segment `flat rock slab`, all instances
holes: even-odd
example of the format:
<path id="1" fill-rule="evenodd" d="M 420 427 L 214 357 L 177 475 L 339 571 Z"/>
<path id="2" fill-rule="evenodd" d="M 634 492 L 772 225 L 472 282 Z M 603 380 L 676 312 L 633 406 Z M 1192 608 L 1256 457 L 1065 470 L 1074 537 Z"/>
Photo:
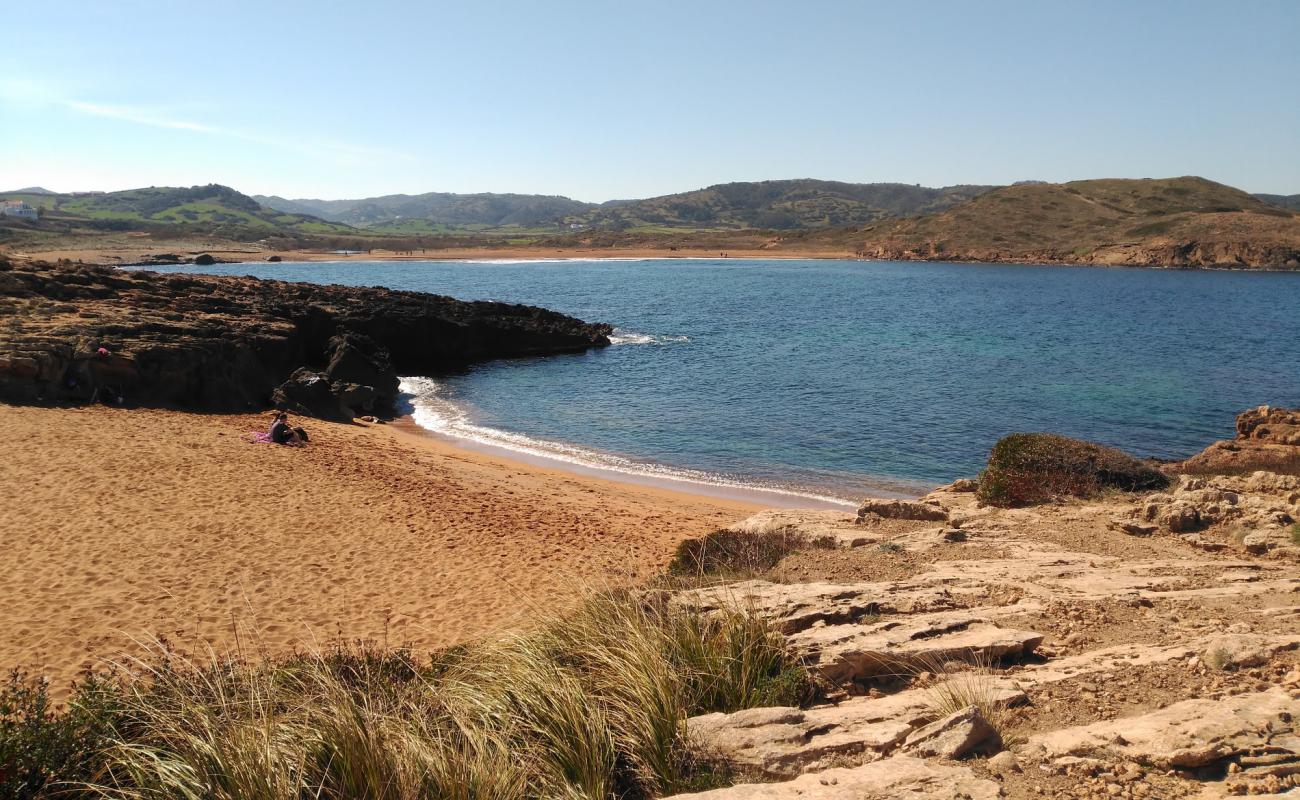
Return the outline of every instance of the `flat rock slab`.
<path id="1" fill-rule="evenodd" d="M 683 591 L 674 596 L 674 601 L 706 612 L 731 608 L 752 610 L 772 622 L 787 635 L 819 625 L 842 625 L 874 620 L 880 614 L 912 614 L 949 609 L 959 606 L 956 593 L 944 586 L 894 582 L 839 584 L 822 582 L 783 584 L 751 579 L 718 587 Z"/>
<path id="2" fill-rule="evenodd" d="M 933 671 L 947 661 L 993 664 L 1006 659 L 1019 659 L 1031 654 L 1043 641 L 1044 635 L 1032 631 L 1000 627 L 986 616 L 959 611 L 928 614 L 864 625 L 835 625 L 810 628 L 790 635 L 789 642 L 811 660 L 813 668 L 825 679 L 837 683 L 881 676 L 899 675 L 914 671 Z"/>
<path id="3" fill-rule="evenodd" d="M 1052 659 L 1046 663 L 1020 667 L 1006 673 L 1001 679 L 1022 687 L 1049 684 L 1098 673 L 1117 673 L 1127 669 L 1199 657 L 1204 661 L 1208 652 L 1222 652 L 1223 667 L 1247 667 L 1260 665 L 1279 653 L 1300 648 L 1300 634 L 1227 634 L 1200 638 L 1172 645 L 1125 644 L 1089 651 L 1073 656 Z"/>
<path id="4" fill-rule="evenodd" d="M 746 533 L 762 534 L 788 530 L 792 530 L 812 541 L 833 541 L 837 546 L 847 548 L 863 546 L 881 541 L 885 538 L 884 534 L 869 532 L 858 526 L 852 513 L 832 511 L 775 509 L 762 511 L 729 527 L 730 530 Z"/>
<path id="5" fill-rule="evenodd" d="M 852 768 L 838 768 L 807 774 L 783 783 L 767 784 L 745 784 L 699 793 L 676 795 L 669 800 L 818 800 L 953 800 L 960 798 L 968 800 L 995 800 L 1002 796 L 999 785 L 994 781 L 977 777 L 970 769 L 962 766 L 933 763 L 909 756 L 897 756 Z"/>
<path id="6" fill-rule="evenodd" d="M 1180 702 L 1143 716 L 1122 718 L 1040 734 L 1029 739 L 1027 750 L 1041 750 L 1046 757 L 1085 756 L 1108 753 L 1119 759 L 1134 761 L 1160 769 L 1176 768 L 1193 769 L 1248 755 L 1276 754 L 1300 761 L 1300 741 L 1296 727 L 1300 718 L 1300 693 L 1276 686 L 1268 691 L 1227 697 L 1219 700 L 1197 699 Z"/>
<path id="7" fill-rule="evenodd" d="M 688 739 L 692 750 L 714 761 L 770 778 L 787 778 L 823 768 L 827 759 L 875 760 L 885 756 L 934 719 L 933 690 L 914 689 L 879 698 L 855 697 L 841 703 L 803 710 L 787 707 L 754 708 L 728 714 L 719 713 L 697 716 L 688 720 Z M 1017 689 L 998 682 L 989 684 L 989 701 L 1006 706 L 1026 702 L 1026 695 Z"/>

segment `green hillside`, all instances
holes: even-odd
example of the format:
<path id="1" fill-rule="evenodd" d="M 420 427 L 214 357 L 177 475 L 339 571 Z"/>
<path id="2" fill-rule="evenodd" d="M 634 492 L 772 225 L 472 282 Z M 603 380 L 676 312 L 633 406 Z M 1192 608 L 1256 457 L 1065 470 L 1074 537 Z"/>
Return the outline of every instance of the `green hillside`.
<path id="1" fill-rule="evenodd" d="M 817 228 L 861 224 L 884 218 L 908 216 L 942 210 L 975 197 L 994 187 L 983 186 L 952 186 L 938 189 L 898 183 L 858 184 L 806 179 L 721 184 L 694 191 L 641 200 L 611 203 L 571 221 L 602 228 L 631 229 L 650 227 L 712 229 L 780 229 Z"/>
<path id="2" fill-rule="evenodd" d="M 1270 204 L 1296 211 L 1300 211 L 1300 194 L 1288 195 L 1262 194 L 1257 193 L 1252 196 Z"/>
<path id="3" fill-rule="evenodd" d="M 64 226 L 82 224 L 92 227 L 119 229 L 130 227 L 181 227 L 191 230 L 241 235 L 283 233 L 305 234 L 356 233 L 350 227 L 303 214 L 286 213 L 264 207 L 252 198 L 227 187 L 212 184 L 187 188 L 155 187 L 104 193 L 38 194 L 17 192 L 0 195 L 0 199 L 20 199 L 44 210 L 43 224 Z"/>
<path id="4" fill-rule="evenodd" d="M 557 230 L 565 217 L 589 211 L 594 205 L 558 196 L 490 193 L 462 194 L 433 192 L 417 195 L 394 195 L 354 200 L 287 199 L 275 196 L 257 196 L 252 198 L 266 206 L 286 212 L 312 215 L 357 227 L 382 229 L 403 233 L 436 233 L 503 228 Z"/>

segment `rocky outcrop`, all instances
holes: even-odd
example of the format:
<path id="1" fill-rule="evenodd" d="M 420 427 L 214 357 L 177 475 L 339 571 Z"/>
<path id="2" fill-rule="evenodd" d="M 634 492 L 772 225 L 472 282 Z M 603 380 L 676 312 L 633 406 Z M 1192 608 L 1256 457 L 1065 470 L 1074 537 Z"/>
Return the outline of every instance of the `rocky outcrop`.
<path id="1" fill-rule="evenodd" d="M 872 499 L 865 502 L 858 510 L 857 520 L 860 524 L 873 518 L 930 521 L 945 521 L 949 517 L 943 508 L 932 504 L 911 501 Z"/>
<path id="2" fill-rule="evenodd" d="M 1200 476 L 1183 475 L 1172 491 L 1148 496 L 1129 514 L 1174 534 L 1191 534 L 1215 526 L 1226 526 L 1247 551 L 1258 554 L 1276 550 L 1300 552 L 1300 543 L 1295 540 L 1293 527 L 1300 518 L 1300 477 L 1260 471 L 1248 475 Z"/>
<path id="3" fill-rule="evenodd" d="M 0 265 L 0 401 L 24 403 L 80 403 L 96 401 L 209 410 L 263 409 L 274 398 L 281 406 L 327 418 L 348 419 L 359 413 L 391 413 L 397 394 L 397 375 L 431 375 L 487 359 L 575 352 L 608 344 L 609 326 L 589 323 L 536 307 L 488 302 L 465 302 L 438 295 L 373 288 L 315 285 L 230 277 L 114 270 L 109 267 Z"/>
<path id="4" fill-rule="evenodd" d="M 911 800 L 994 800 L 1003 796 L 997 782 L 977 776 L 965 766 L 934 763 L 913 757 L 901 755 L 852 768 L 838 768 L 807 774 L 788 782 L 772 784 L 745 784 L 699 793 L 675 795 L 664 800 L 811 800 L 895 800 L 902 797 Z"/>
<path id="5" fill-rule="evenodd" d="M 1161 769 L 1207 767 L 1223 761 L 1254 755 L 1274 754 L 1293 764 L 1300 764 L 1300 739 L 1296 725 L 1300 717 L 1300 699 L 1284 687 L 1274 687 L 1264 691 L 1220 699 L 1196 699 L 1179 702 L 1144 716 L 1124 718 L 1050 732 L 1030 739 L 1028 749 L 1040 751 L 1048 757 L 1090 755 L 1099 751 L 1107 751 L 1118 757 Z"/>
<path id="6" fill-rule="evenodd" d="M 1184 461 L 1169 466 L 1170 471 L 1194 474 L 1241 474 L 1259 471 L 1300 474 L 1300 409 L 1275 408 L 1265 405 L 1243 412 L 1236 417 L 1236 439 L 1215 442 L 1200 453 Z"/>

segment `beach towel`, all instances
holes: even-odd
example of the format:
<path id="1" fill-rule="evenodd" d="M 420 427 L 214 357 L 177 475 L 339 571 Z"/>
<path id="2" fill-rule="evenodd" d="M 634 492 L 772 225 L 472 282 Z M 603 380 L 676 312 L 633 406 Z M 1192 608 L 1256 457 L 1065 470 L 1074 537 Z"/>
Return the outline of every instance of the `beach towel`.
<path id="1" fill-rule="evenodd" d="M 252 443 L 272 443 L 272 440 L 268 432 L 250 432 Z"/>

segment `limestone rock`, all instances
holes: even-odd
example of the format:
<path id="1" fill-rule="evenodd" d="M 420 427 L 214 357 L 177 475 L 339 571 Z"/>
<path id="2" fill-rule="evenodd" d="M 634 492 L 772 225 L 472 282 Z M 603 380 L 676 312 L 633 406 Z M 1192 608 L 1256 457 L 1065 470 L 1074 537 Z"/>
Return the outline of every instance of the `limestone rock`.
<path id="1" fill-rule="evenodd" d="M 837 704 L 802 710 L 791 708 L 756 708 L 728 714 L 716 713 L 688 719 L 688 739 L 693 750 L 713 762 L 721 762 L 741 771 L 773 778 L 788 778 L 825 767 L 828 760 L 851 758 L 858 761 L 871 761 L 891 753 L 905 741 L 912 741 L 918 729 L 927 730 L 934 715 L 932 709 L 934 693 L 927 689 L 913 689 L 882 697 L 854 697 Z M 968 722 L 954 721 L 913 741 L 920 753 L 950 748 L 961 738 L 956 731 Z M 992 682 L 987 692 L 990 702 L 1005 707 L 1026 702 L 1026 694 L 1004 682 Z"/>
<path id="2" fill-rule="evenodd" d="M 873 620 L 881 614 L 912 614 L 953 608 L 956 604 L 953 593 L 943 586 L 931 586 L 902 582 L 843 584 L 820 582 L 785 584 L 751 580 L 715 587 L 683 591 L 674 595 L 673 602 L 707 611 L 742 608 L 752 610 L 775 624 L 783 633 L 791 634 L 820 625 L 839 626 Z"/>
<path id="3" fill-rule="evenodd" d="M 932 763 L 918 758 L 900 755 L 852 768 L 839 768 L 806 774 L 788 782 L 771 784 L 745 784 L 699 793 L 675 795 L 664 800 L 897 800 L 902 797 L 911 800 L 994 800 L 1003 794 L 995 781 L 977 777 L 970 769 L 962 766 Z"/>
<path id="4" fill-rule="evenodd" d="M 1196 699 L 1180 702 L 1143 716 L 1123 718 L 1049 732 L 1032 737 L 1026 747 L 1052 757 L 1089 754 L 1100 752 L 1161 769 L 1175 768 L 1190 769 L 1209 766 L 1231 758 L 1258 753 L 1287 753 L 1292 760 L 1300 760 L 1300 741 L 1296 728 L 1300 715 L 1300 700 L 1284 688 L 1275 687 L 1267 691 L 1231 696 L 1221 699 Z"/>
<path id="5" fill-rule="evenodd" d="M 1300 636 L 1290 636 L 1243 633 L 1235 633 L 1215 637 L 1204 643 L 1198 648 L 1201 661 L 1218 669 L 1239 669 L 1261 666 L 1281 651 L 1300 649 Z"/>
<path id="6" fill-rule="evenodd" d="M 1000 747 L 1001 743 L 997 733 L 977 707 L 969 706 L 912 732 L 903 743 L 903 751 L 922 756 L 949 759 L 959 759 L 979 749 Z"/>
<path id="7" fill-rule="evenodd" d="M 858 510 L 857 517 L 859 524 L 873 517 L 892 519 L 932 521 L 946 521 L 949 515 L 942 507 L 921 502 L 898 500 L 871 499 L 866 501 Z"/>
<path id="8" fill-rule="evenodd" d="M 825 679 L 837 684 L 914 670 L 924 670 L 949 661 L 993 663 L 1006 659 L 1019 659 L 1031 654 L 1043 641 L 1043 635 L 1032 631 L 1004 628 L 970 612 L 957 611 L 919 615 L 867 625 L 836 625 L 811 628 L 789 635 L 790 644 L 810 658 L 814 669 Z"/>

